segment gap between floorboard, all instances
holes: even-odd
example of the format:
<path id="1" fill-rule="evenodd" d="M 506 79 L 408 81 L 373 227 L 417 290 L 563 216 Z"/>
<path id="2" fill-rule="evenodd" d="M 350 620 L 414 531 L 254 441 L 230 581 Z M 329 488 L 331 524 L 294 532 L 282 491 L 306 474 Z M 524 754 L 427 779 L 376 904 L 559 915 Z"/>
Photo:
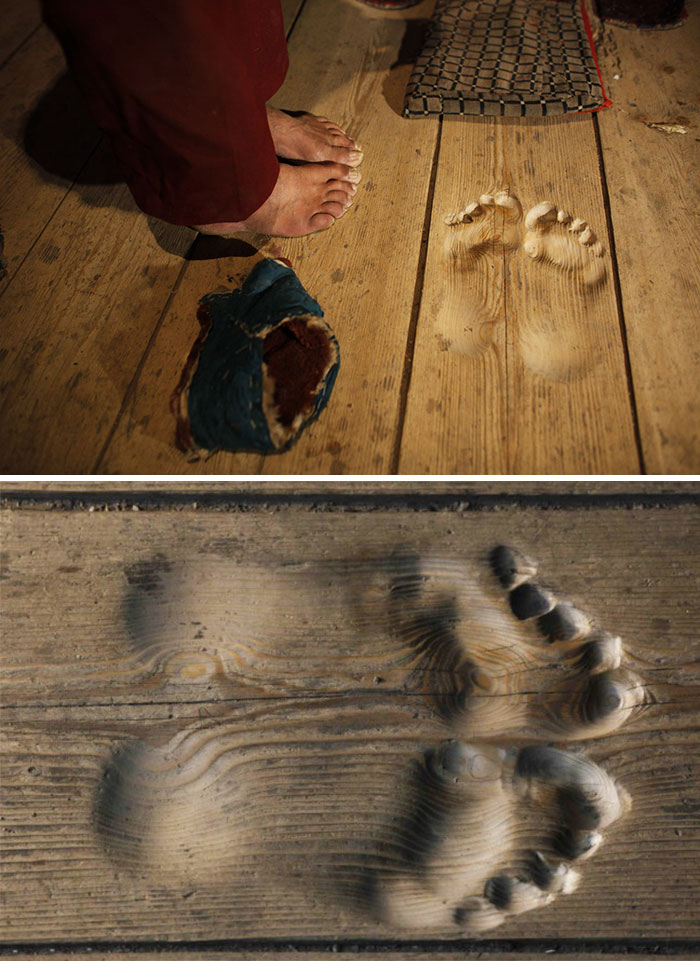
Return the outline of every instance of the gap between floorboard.
<path id="1" fill-rule="evenodd" d="M 700 505 L 700 485 L 691 485 L 691 490 L 654 492 L 647 489 L 636 493 L 546 493 L 527 493 L 511 492 L 481 494 L 469 488 L 449 493 L 341 493 L 269 493 L 264 490 L 248 492 L 205 491 L 194 492 L 140 490 L 136 485 L 130 491 L 84 491 L 68 493 L 53 490 L 39 491 L 26 491 L 19 488 L 6 489 L 0 493 L 0 507 L 18 509 L 70 510 L 91 512 L 97 510 L 163 510 L 194 509 L 198 511 L 243 512 L 292 508 L 321 513 L 330 512 L 364 513 L 378 511 L 405 512 L 452 512 L 456 513 L 497 511 L 505 507 L 550 510 L 675 508 Z"/>
<path id="2" fill-rule="evenodd" d="M 642 445 L 637 406 L 632 373 L 626 325 L 623 306 L 619 270 L 606 172 L 599 125 L 597 115 L 593 113 L 593 127 L 598 157 L 601 188 L 603 196 L 603 202 L 611 261 L 613 282 L 622 346 L 635 441 L 641 474 L 647 474 Z"/>
<path id="3" fill-rule="evenodd" d="M 412 311 L 408 329 L 403 371 L 399 394 L 399 407 L 394 447 L 390 462 L 390 473 L 394 475 L 398 474 L 410 383 L 414 358 L 416 334 L 422 301 L 424 280 L 426 267 L 436 181 L 440 151 L 442 128 L 442 117 L 440 115 L 427 197 L 424 222 L 421 237 L 421 243 Z"/>

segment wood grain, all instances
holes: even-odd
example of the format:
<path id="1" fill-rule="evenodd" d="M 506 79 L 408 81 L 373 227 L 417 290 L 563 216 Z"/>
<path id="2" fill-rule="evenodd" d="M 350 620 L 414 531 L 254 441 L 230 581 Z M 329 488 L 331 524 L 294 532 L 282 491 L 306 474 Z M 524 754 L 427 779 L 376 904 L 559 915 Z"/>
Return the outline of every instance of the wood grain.
<path id="1" fill-rule="evenodd" d="M 399 13 L 382 12 L 353 1 L 285 0 L 283 7 L 291 37 L 292 68 L 277 103 L 325 112 L 343 122 L 365 147 L 364 181 L 352 211 L 331 231 L 305 240 L 275 243 L 250 235 L 229 243 L 200 239 L 186 262 L 193 234 L 148 222 L 136 210 L 97 144 L 96 130 L 78 117 L 78 102 L 62 78 L 63 61 L 56 43 L 37 21 L 37 3 L 11 0 L 0 29 L 11 55 L 0 72 L 4 256 L 9 271 L 4 279 L 3 448 L 5 471 L 113 471 L 186 473 L 277 473 L 494 472 L 693 472 L 698 462 L 695 330 L 699 267 L 692 239 L 697 232 L 697 146 L 696 15 L 677 30 L 643 33 L 605 26 L 600 44 L 604 76 L 617 105 L 597 117 L 528 122 L 444 121 L 439 157 L 435 153 L 438 122 L 401 119 L 402 95 L 433 0 Z M 282 457 L 220 455 L 191 464 L 174 450 L 168 400 L 197 329 L 195 313 L 199 297 L 218 286 L 237 287 L 260 257 L 287 253 L 341 340 L 342 370 L 330 407 L 293 450 Z M 526 206 L 548 197 L 590 222 L 605 244 L 604 185 L 609 195 L 625 326 L 616 312 L 613 251 L 606 252 L 604 283 L 584 292 L 568 272 L 515 251 L 493 258 L 486 251 L 472 270 L 445 269 L 443 214 L 507 180 Z M 432 217 L 426 274 L 423 265 L 425 216 Z M 600 179 L 595 129 L 600 129 L 604 178 Z M 639 421 L 640 462 L 634 435 L 634 403 Z M 37 142 L 25 152 L 26 122 Z M 632 378 L 629 382 L 621 329 L 626 337 Z M 434 159 L 438 186 L 429 211 Z"/>
<path id="2" fill-rule="evenodd" d="M 108 186 L 88 183 L 71 190 L 42 235 L 42 244 L 33 247 L 2 298 L 6 321 L 5 400 L 2 409 L 5 432 L 1 464 L 4 472 L 91 472 L 100 447 L 108 435 L 155 323 L 182 271 L 182 259 L 192 241 L 188 228 L 156 226 L 137 210 L 124 183 Z M 83 176 L 89 182 L 91 167 L 101 162 L 96 153 Z M 41 256 L 48 244 L 53 252 L 51 259 Z M 57 270 L 63 283 L 54 284 Z"/>
<path id="3" fill-rule="evenodd" d="M 292 28 L 295 20 L 303 5 L 304 0 L 281 0 L 282 9 L 285 29 L 288 35 Z"/>
<path id="4" fill-rule="evenodd" d="M 402 479 L 369 481 L 320 481 L 301 477 L 292 481 L 257 478 L 252 481 L 180 481 L 105 481 L 86 479 L 77 482 L 53 480 L 49 481 L 3 480 L 0 495 L 14 499 L 23 495 L 56 493 L 56 495 L 103 492 L 107 495 L 146 493 L 177 493 L 182 495 L 211 494 L 240 494 L 253 491 L 274 494 L 296 494 L 304 492 L 327 495 L 355 493 L 362 494 L 388 494 L 423 495 L 460 494 L 478 496 L 485 494 L 546 496 L 560 494 L 585 494 L 607 496 L 618 494 L 700 494 L 698 481 L 649 481 L 644 478 L 622 481 L 569 480 L 525 481 L 515 477 L 508 480 L 490 481 L 466 479 L 443 481 Z"/>
<path id="5" fill-rule="evenodd" d="M 583 743 L 586 754 L 619 780 L 633 798 L 632 812 L 610 829 L 604 845 L 584 867 L 578 892 L 508 922 L 497 933 L 505 938 L 580 938 L 583 931 L 604 938 L 697 937 L 695 904 L 700 893 L 700 781 L 697 776 L 699 714 L 697 656 L 700 568 L 698 511 L 685 508 L 544 511 L 515 508 L 470 515 L 418 513 L 320 514 L 292 509 L 243 513 L 7 511 L 3 513 L 5 634 L 2 701 L 3 741 L 2 885 L 7 907 L 1 936 L 6 941 L 259 938 L 401 938 L 403 932 L 381 921 L 367 897 L 367 879 L 403 863 L 420 839 L 404 825 L 415 824 L 413 772 L 423 753 L 453 730 L 430 696 L 438 685 L 405 685 L 411 663 L 391 665 L 393 638 L 369 624 L 354 634 L 343 607 L 358 578 L 372 595 L 365 559 L 397 550 L 446 552 L 465 565 L 481 563 L 492 544 L 507 539 L 539 559 L 542 579 L 622 636 L 625 648 L 649 686 L 649 704 L 616 733 Z M 271 626 L 243 667 L 254 678 L 203 676 L 198 670 L 211 614 L 228 617 L 240 642 L 250 638 L 242 608 L 263 585 L 256 615 Z M 290 567 L 325 570 L 320 613 L 293 595 L 277 614 L 271 576 Z M 187 624 L 178 670 L 146 671 L 133 653 L 154 628 L 177 647 L 176 625 Z M 542 844 L 557 814 L 526 804 L 512 826 L 512 844 Z M 167 597 L 158 592 L 168 567 L 201 573 Z M 343 560 L 352 562 L 337 585 L 333 573 Z M 451 940 L 460 933 L 449 927 L 430 935 Z M 239 587 L 248 566 L 263 573 Z"/>
<path id="6" fill-rule="evenodd" d="M 618 633 L 660 682 L 679 683 L 700 630 L 700 616 L 693 599 L 700 583 L 698 508 L 526 510 L 505 506 L 499 511 L 463 514 L 401 511 L 329 514 L 286 508 L 232 514 L 173 511 L 105 512 L 20 511 L 4 512 L 4 613 L 7 634 L 19 640 L 2 651 L 3 704 L 66 705 L 193 700 L 279 695 L 281 691 L 369 692 L 434 689 L 440 677 L 429 673 L 404 646 L 387 634 L 387 614 L 371 592 L 387 559 L 398 553 L 436 553 L 462 561 L 495 604 L 506 604 L 488 569 L 487 554 L 496 543 L 512 543 L 538 560 L 545 579 L 563 596 L 570 596 L 601 625 Z M 248 625 L 250 636 L 231 634 L 229 624 Z M 332 602 L 338 611 L 328 623 L 324 605 Z M 263 583 L 266 603 L 261 609 L 256 594 Z M 29 545 L 42 544 L 40 556 L 29 552 Z M 275 618 L 288 626 L 280 633 Z"/>
<path id="7" fill-rule="evenodd" d="M 225 720 L 217 706 L 172 705 L 131 708 L 129 719 L 117 717 L 114 708 L 63 710 L 61 719 L 40 709 L 4 723 L 3 886 L 5 897 L 4 940 L 125 939 L 147 935 L 155 939 L 266 937 L 401 937 L 401 931 L 379 923 L 361 894 L 370 876 L 401 863 L 420 839 L 402 835 L 401 824 L 413 815 L 411 773 L 423 750 L 441 738 L 440 726 L 421 701 L 393 696 L 272 700 L 227 706 Z M 590 930 L 598 937 L 696 937 L 695 904 L 700 888 L 697 852 L 700 839 L 696 709 L 685 730 L 642 732 L 614 736 L 586 750 L 625 786 L 634 799 L 633 812 L 611 829 L 605 844 L 586 866 L 579 891 L 547 907 L 506 923 L 497 933 L 505 937 L 579 937 Z M 154 767 L 117 821 L 130 827 L 115 837 L 104 828 L 120 796 L 109 787 L 121 758 L 145 748 L 155 753 L 184 739 L 199 768 L 211 756 L 189 795 L 184 793 L 175 768 Z M 526 807 L 516 836 L 518 843 L 542 845 L 552 819 Z M 449 928 L 431 935 L 454 939 L 460 932 Z M 170 747 L 171 765 L 187 762 Z"/>
<path id="8" fill-rule="evenodd" d="M 250 235 L 226 245 L 218 244 L 219 258 L 191 262 L 149 353 L 130 402 L 99 467 L 106 472 L 139 472 L 147 463 L 159 472 L 304 473 L 388 473 L 398 415 L 401 375 L 414 294 L 422 228 L 438 120 L 407 123 L 400 116 L 402 97 L 410 66 L 399 56 L 408 30 L 426 18 L 435 1 L 428 0 L 397 18 L 347 0 L 328 5 L 324 0 L 308 0 L 289 40 L 291 72 L 273 102 L 280 107 L 303 108 L 335 119 L 364 147 L 363 180 L 352 208 L 330 231 L 292 241 Z M 328 409 L 290 453 L 264 458 L 253 455 L 218 454 L 191 464 L 173 447 L 173 423 L 167 403 L 197 331 L 196 306 L 200 297 L 220 285 L 238 286 L 261 256 L 287 256 L 305 287 L 319 302 L 341 345 L 341 371 Z M 381 281 L 377 269 L 377 251 L 381 251 Z M 205 240 L 205 247 L 218 248 Z"/>
<path id="9" fill-rule="evenodd" d="M 600 43 L 601 65 L 610 78 L 615 107 L 598 116 L 620 275 L 622 299 L 646 469 L 651 473 L 697 473 L 700 461 L 700 389 L 697 375 L 698 363 L 697 319 L 700 308 L 700 255 L 696 238 L 700 229 L 699 197 L 700 169 L 700 115 L 697 52 L 700 41 L 700 10 L 697 3 L 690 3 L 688 18 L 679 29 L 664 31 L 626 30 L 605 24 Z M 662 125 L 678 126 L 687 133 L 669 132 Z"/>
<path id="10" fill-rule="evenodd" d="M 520 223 L 521 249 L 504 251 L 497 243 L 506 228 L 493 224 L 483 247 L 455 254 L 445 249 L 465 227 L 445 225 L 445 215 L 504 187 L 520 200 L 524 213 L 541 201 L 550 200 L 589 222 L 600 236 L 605 235 L 605 214 L 591 117 L 526 121 L 446 119 L 443 125 L 425 279 L 402 445 L 400 472 L 497 473 L 634 473 L 639 469 L 609 257 L 605 282 L 591 289 L 576 272 L 544 260 L 532 260 L 523 253 L 524 227 Z"/>

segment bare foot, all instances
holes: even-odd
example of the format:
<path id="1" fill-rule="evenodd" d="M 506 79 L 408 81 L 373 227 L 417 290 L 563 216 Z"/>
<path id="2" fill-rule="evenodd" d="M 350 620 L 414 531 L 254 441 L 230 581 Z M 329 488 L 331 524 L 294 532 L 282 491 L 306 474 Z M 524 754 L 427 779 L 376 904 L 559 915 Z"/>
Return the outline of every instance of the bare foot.
<path id="1" fill-rule="evenodd" d="M 328 161 L 356 166 L 362 162 L 363 156 L 361 149 L 338 125 L 325 118 L 306 113 L 294 116 L 267 105 L 267 119 L 277 155 L 287 159 L 314 162 Z"/>
<path id="2" fill-rule="evenodd" d="M 324 162 L 296 166 L 281 164 L 279 177 L 271 195 L 260 208 L 244 221 L 236 223 L 219 223 L 195 226 L 202 234 L 226 235 L 245 230 L 276 236 L 289 237 L 303 236 L 330 227 L 350 206 L 360 178 L 359 171 L 344 164 Z"/>

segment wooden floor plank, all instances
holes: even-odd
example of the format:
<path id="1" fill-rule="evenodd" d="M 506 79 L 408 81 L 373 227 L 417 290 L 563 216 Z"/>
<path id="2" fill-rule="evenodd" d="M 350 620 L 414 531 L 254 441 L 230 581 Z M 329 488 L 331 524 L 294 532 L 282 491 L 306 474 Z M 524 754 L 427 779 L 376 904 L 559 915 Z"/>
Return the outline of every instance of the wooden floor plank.
<path id="1" fill-rule="evenodd" d="M 2 469 L 8 472 L 90 472 L 118 414 L 125 393 L 161 313 L 183 269 L 183 258 L 195 237 L 193 231 L 163 224 L 139 213 L 105 149 L 94 154 L 75 190 L 69 181 L 38 169 L 22 146 L 22 131 L 29 115 L 37 115 L 37 100 L 43 106 L 33 125 L 34 146 L 41 156 L 54 155 L 60 169 L 77 175 L 98 143 L 99 134 L 85 115 L 79 98 L 64 76 L 65 64 L 58 44 L 44 26 L 0 75 L 7 112 L 5 151 L 1 162 L 6 170 L 3 218 L 9 283 L 18 265 L 24 264 L 1 300 L 6 331 L 3 341 L 3 442 Z M 283 8 L 287 24 L 292 23 L 301 5 L 300 0 L 287 0 Z M 26 256 L 42 230 L 41 242 Z"/>
<path id="2" fill-rule="evenodd" d="M 539 560 L 544 579 L 607 628 L 620 633 L 658 683 L 677 683 L 700 628 L 693 592 L 700 579 L 698 507 L 654 509 L 532 509 L 503 506 L 501 510 L 461 514 L 406 510 L 330 513 L 260 506 L 241 513 L 182 511 L 7 511 L 2 514 L 5 557 L 3 588 L 5 631 L 17 641 L 2 650 L 2 704 L 62 705 L 206 701 L 213 697 L 256 697 L 321 690 L 327 693 L 435 690 L 440 678 L 398 638 L 381 592 L 391 556 L 437 553 L 463 564 L 477 586 L 473 616 L 494 617 L 505 601 L 486 560 L 497 543 L 511 543 Z M 40 556 L 28 549 L 41 543 Z M 299 544 L 305 545 L 301 568 Z"/>
<path id="3" fill-rule="evenodd" d="M 42 235 L 42 243 L 33 248 L 2 298 L 6 324 L 3 420 L 5 426 L 1 466 L 7 473 L 89 473 L 120 409 L 122 400 L 159 316 L 177 282 L 193 234 L 187 228 L 167 226 L 151 221 L 137 210 L 124 184 L 108 186 L 88 183 L 72 190 Z M 89 163 L 85 177 L 102 162 L 98 152 Z"/>
<path id="4" fill-rule="evenodd" d="M 178 282 L 191 236 L 151 222 L 152 239 L 123 187 L 106 182 L 106 154 L 95 153 L 75 191 L 69 187 L 96 143 L 95 129 L 75 121 L 57 44 L 39 27 L 7 62 L 1 73 L 5 254 L 4 337 L 1 382 L 5 391 L 2 470 L 90 471 L 99 466 L 107 472 L 382 473 L 397 467 L 402 472 L 637 472 L 640 467 L 631 405 L 636 403 L 645 469 L 663 474 L 697 469 L 697 386 L 694 329 L 700 271 L 693 245 L 697 157 L 694 72 L 695 10 L 679 30 L 643 33 L 606 27 L 602 39 L 603 70 L 618 104 L 598 117 L 615 236 L 632 380 L 630 393 L 615 301 L 611 250 L 602 259 L 606 278 L 588 287 L 546 261 L 532 262 L 520 249 L 492 257 L 487 247 L 472 264 L 444 253 L 445 212 L 507 182 L 526 207 L 547 198 L 585 218 L 608 246 L 592 118 L 538 122 L 444 121 L 420 316 L 416 318 L 422 237 L 438 124 L 399 117 L 406 80 L 432 0 L 398 14 L 371 9 L 355 0 L 339 0 L 333 9 L 317 0 L 285 0 L 285 24 L 295 23 L 291 71 L 278 103 L 326 112 L 346 124 L 365 146 L 364 181 L 353 209 L 329 232 L 304 240 L 275 243 L 253 235 L 230 244 L 202 241 L 159 328 L 163 309 Z M 322 305 L 341 342 L 342 368 L 329 408 L 289 454 L 271 457 L 219 455 L 192 464 L 175 450 L 168 401 L 197 330 L 195 312 L 199 297 L 218 286 L 236 287 L 261 255 L 288 255 L 306 286 Z M 25 153 L 23 128 L 29 118 L 32 136 L 54 134 Z M 669 132 L 663 122 L 685 117 L 688 134 Z M 60 166 L 46 159 L 50 143 L 62 145 Z M 138 263 L 156 278 L 152 290 L 138 274 Z M 670 190 L 657 171 L 668 170 Z M 409 390 L 405 419 L 401 395 Z"/>
<path id="5" fill-rule="evenodd" d="M 645 463 L 648 473 L 694 473 L 700 469 L 700 391 L 697 319 L 700 312 L 700 250 L 697 239 L 700 228 L 700 82 L 697 69 L 697 53 L 700 46 L 700 4 L 690 1 L 688 17 L 677 30 L 628 30 L 605 24 L 600 42 L 601 64 L 612 81 L 613 108 L 598 116 L 619 266 L 622 298 Z"/>
<path id="6" fill-rule="evenodd" d="M 283 14 L 285 30 L 288 35 L 292 28 L 295 20 L 302 8 L 305 0 L 282 0 L 281 4 Z"/>
<path id="7" fill-rule="evenodd" d="M 100 132 L 86 119 L 77 94 L 66 79 L 64 58 L 57 42 L 46 27 L 41 27 L 0 72 L 0 128 L 3 132 L 0 147 L 0 173 L 3 184 L 0 206 L 4 251 L 0 250 L 6 273 L 0 276 L 0 294 L 6 288 L 15 272 L 70 189 L 73 181 L 97 145 Z M 56 261 L 59 252 L 54 242 L 40 244 L 40 256 L 47 265 Z M 41 167 L 36 157 L 50 158 L 55 173 Z M 28 145 L 35 156 L 27 156 Z M 58 282 L 53 269 L 52 283 Z M 9 308 L 1 301 L 3 313 Z"/>
<path id="8" fill-rule="evenodd" d="M 608 497 L 618 494 L 639 495 L 648 498 L 658 495 L 686 494 L 700 497 L 700 488 L 697 481 L 684 480 L 650 481 L 643 478 L 630 481 L 554 480 L 524 481 L 517 478 L 494 481 L 463 479 L 444 481 L 398 479 L 369 481 L 319 481 L 301 477 L 290 482 L 259 478 L 252 481 L 173 480 L 163 481 L 105 481 L 86 478 L 79 481 L 45 481 L 3 480 L 0 495 L 13 503 L 25 497 L 29 507 L 33 496 L 55 494 L 55 498 L 46 497 L 46 507 L 66 496 L 74 496 L 77 503 L 84 503 L 90 497 L 104 493 L 104 502 L 115 502 L 127 495 L 145 503 L 149 495 L 163 494 L 162 502 L 172 495 L 187 497 L 200 508 L 208 496 L 230 495 L 232 500 L 250 493 L 266 496 L 304 494 L 329 497 L 356 494 L 404 495 L 408 498 L 415 496 L 453 495 L 465 504 L 484 495 L 500 495 L 504 497 L 536 496 L 542 498 L 559 495 L 596 495 Z M 35 506 L 40 506 L 40 498 L 36 497 Z"/>
<path id="9" fill-rule="evenodd" d="M 40 0 L 4 0 L 2 17 L 0 19 L 0 65 L 4 64 L 28 38 L 41 22 Z"/>
<path id="10" fill-rule="evenodd" d="M 249 235 L 246 254 L 235 256 L 246 244 L 231 244 L 228 259 L 222 246 L 220 260 L 192 262 L 136 385 L 136 393 L 100 466 L 106 472 L 137 472 L 148 469 L 166 472 L 388 473 L 398 417 L 404 355 L 413 302 L 422 228 L 437 126 L 436 119 L 407 123 L 399 115 L 410 64 L 397 64 L 408 29 L 426 18 L 435 0 L 427 0 L 398 17 L 345 0 L 329 5 L 323 0 L 308 0 L 290 38 L 291 71 L 274 103 L 294 108 L 302 107 L 333 118 L 358 139 L 365 151 L 362 181 L 353 208 L 329 231 L 298 240 L 275 241 Z M 198 298 L 222 284 L 228 287 L 239 284 L 261 254 L 288 257 L 309 292 L 317 299 L 340 341 L 341 369 L 329 407 L 289 454 L 266 458 L 220 454 L 192 465 L 173 447 L 174 426 L 167 404 L 198 328 L 195 317 Z"/>
<path id="11" fill-rule="evenodd" d="M 128 719 L 98 717 L 88 709 L 58 718 L 5 722 L 3 742 L 3 850 L 1 882 L 5 898 L 3 940 L 158 939 L 417 937 L 427 934 L 384 923 L 361 894 L 372 874 L 400 867 L 405 854 L 400 825 L 412 816 L 416 801 L 410 779 L 423 750 L 441 739 L 440 726 L 417 704 L 377 695 L 366 698 L 267 701 L 256 705 L 229 705 L 226 719 L 199 708 L 147 707 Z M 576 938 L 586 934 L 620 939 L 697 936 L 698 867 L 700 782 L 694 772 L 698 749 L 697 710 L 685 730 L 616 735 L 586 749 L 633 796 L 633 810 L 607 832 L 606 843 L 582 869 L 583 882 L 575 894 L 508 922 L 492 934 L 509 938 Z M 516 843 L 543 845 L 554 818 L 523 805 Z M 460 937 L 459 928 L 447 927 L 427 935 L 442 938 Z M 508 867 L 494 851 L 495 870 Z"/>
<path id="12" fill-rule="evenodd" d="M 502 938 L 696 938 L 700 890 L 700 780 L 696 774 L 700 709 L 697 663 L 700 516 L 695 506 L 606 509 L 583 504 L 563 511 L 513 506 L 466 514 L 420 511 L 358 513 L 261 508 L 237 514 L 195 511 L 3 511 L 3 629 L 2 756 L 3 784 L 0 877 L 6 912 L 0 917 L 2 942 L 32 942 L 265 938 L 405 938 L 405 927 L 390 923 L 371 896 L 371 880 L 407 865 L 427 826 L 418 816 L 413 772 L 425 751 L 447 737 L 466 736 L 431 688 L 400 685 L 414 667 L 410 655 L 392 666 L 398 629 L 393 616 L 380 623 L 386 585 L 370 562 L 399 552 L 448 555 L 460 571 L 473 570 L 457 589 L 469 600 L 445 628 L 439 589 L 456 576 L 450 563 L 429 566 L 415 583 L 424 592 L 434 587 L 440 631 L 425 634 L 426 651 L 445 630 L 496 641 L 504 665 L 526 627 L 518 627 L 485 561 L 493 543 L 510 542 L 539 560 L 540 579 L 591 614 L 597 624 L 621 634 L 627 656 L 647 685 L 647 704 L 607 737 L 571 742 L 564 727 L 554 740 L 601 763 L 632 795 L 632 811 L 606 832 L 605 845 L 581 867 L 582 883 L 574 894 L 509 921 L 495 932 Z M 511 748 L 540 736 L 509 728 L 496 704 L 512 707 L 518 691 L 549 705 L 549 682 L 522 689 L 523 663 L 520 659 L 508 694 L 468 700 L 471 738 L 484 701 L 493 727 L 479 736 Z M 559 816 L 544 798 L 538 807 L 522 801 L 509 808 L 508 846 L 546 847 Z M 497 849 L 488 855 L 497 872 L 509 868 L 511 855 Z M 506 649 L 494 605 L 503 607 L 511 647 Z M 458 928 L 430 927 L 430 938 L 455 939 Z M 360 631 L 352 625 L 352 611 L 366 613 Z"/>
<path id="13" fill-rule="evenodd" d="M 587 270 L 559 266 L 548 259 L 532 259 L 523 252 L 528 237 L 522 221 L 506 224 L 497 207 L 488 208 L 470 225 L 447 226 L 444 216 L 505 187 L 522 203 L 523 213 L 547 199 L 588 222 L 605 239 L 605 216 L 592 119 L 585 117 L 516 122 L 482 119 L 446 119 L 443 124 L 428 255 L 399 470 L 411 473 L 635 473 L 639 470 L 609 254 L 599 260 L 607 275 L 597 285 L 584 282 Z M 582 249 L 565 229 L 556 224 L 551 233 L 568 239 L 574 254 Z M 560 253 L 562 259 L 569 256 L 566 246 Z"/>

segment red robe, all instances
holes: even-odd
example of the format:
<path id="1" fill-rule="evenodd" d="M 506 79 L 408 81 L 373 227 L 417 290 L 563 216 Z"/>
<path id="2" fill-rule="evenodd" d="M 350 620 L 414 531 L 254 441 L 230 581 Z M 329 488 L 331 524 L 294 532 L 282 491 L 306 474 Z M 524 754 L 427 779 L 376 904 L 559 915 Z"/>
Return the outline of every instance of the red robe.
<path id="1" fill-rule="evenodd" d="M 199 224 L 241 221 L 258 209 L 271 193 L 280 171 L 266 118 L 265 103 L 281 86 L 289 65 L 280 0 L 44 0 L 44 16 L 61 41 L 75 78 L 97 123 L 108 135 L 128 185 L 139 207 L 146 213 L 175 224 Z"/>

